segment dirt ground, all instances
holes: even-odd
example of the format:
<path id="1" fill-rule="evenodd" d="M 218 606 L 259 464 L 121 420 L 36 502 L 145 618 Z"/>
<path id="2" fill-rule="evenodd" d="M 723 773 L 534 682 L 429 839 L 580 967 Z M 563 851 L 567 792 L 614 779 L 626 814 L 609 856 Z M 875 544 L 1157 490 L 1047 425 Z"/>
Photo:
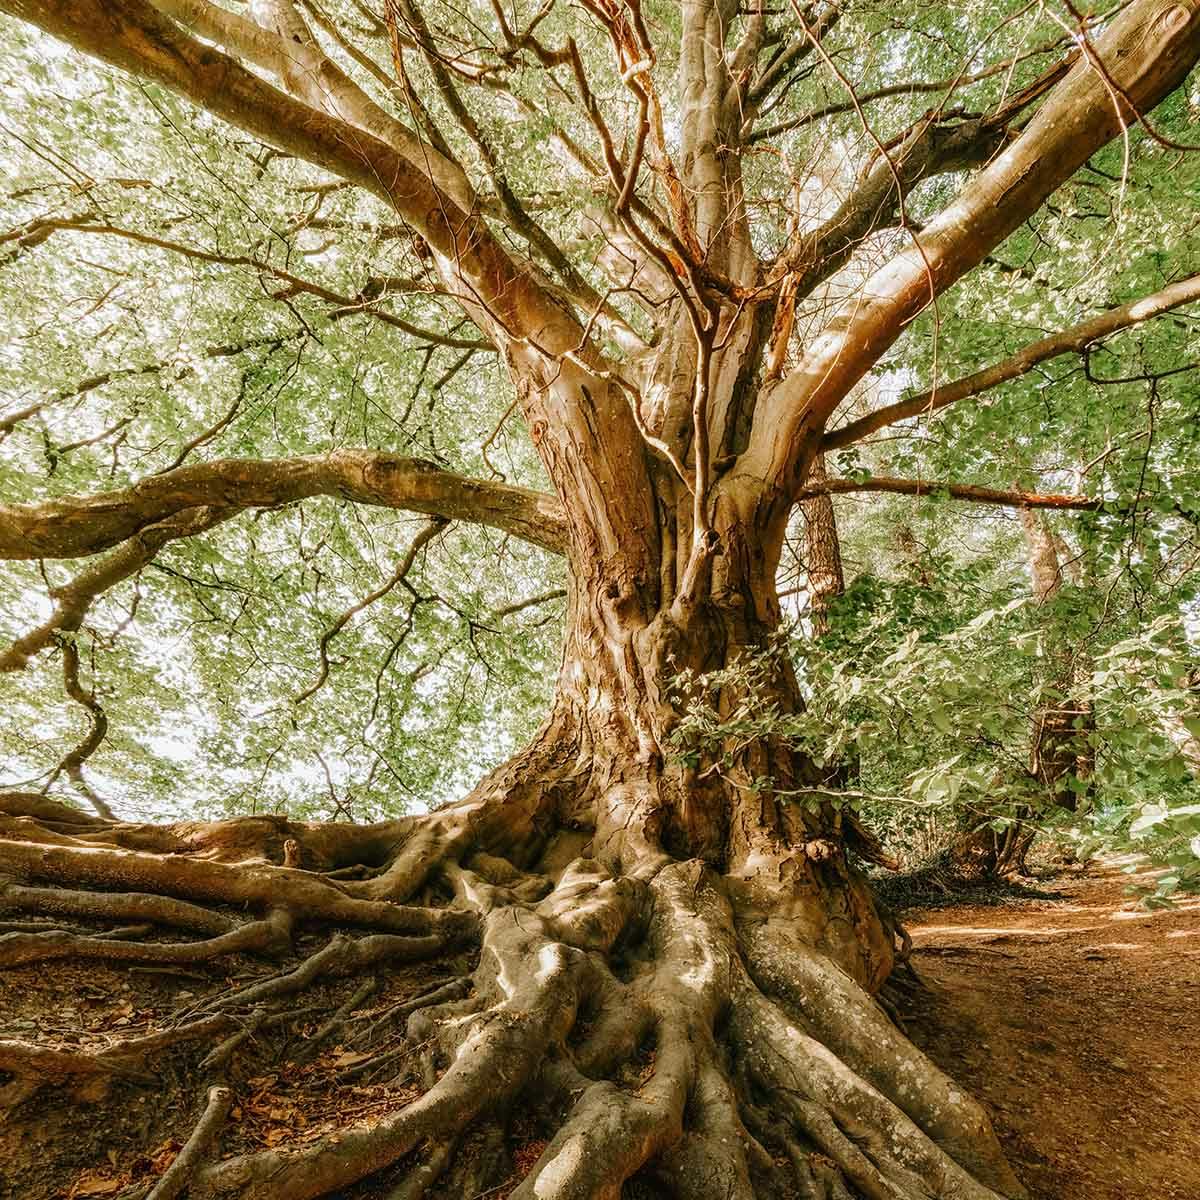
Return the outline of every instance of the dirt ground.
<path id="1" fill-rule="evenodd" d="M 1131 880 L 1119 860 L 1037 885 L 1054 899 L 1012 900 L 1001 907 L 966 905 L 906 915 L 915 946 L 913 964 L 931 990 L 906 1006 L 910 1034 L 930 1056 L 989 1107 L 1011 1162 L 1036 1200 L 1200 1200 L 1200 900 L 1185 901 L 1168 910 L 1146 912 L 1124 893 Z"/>

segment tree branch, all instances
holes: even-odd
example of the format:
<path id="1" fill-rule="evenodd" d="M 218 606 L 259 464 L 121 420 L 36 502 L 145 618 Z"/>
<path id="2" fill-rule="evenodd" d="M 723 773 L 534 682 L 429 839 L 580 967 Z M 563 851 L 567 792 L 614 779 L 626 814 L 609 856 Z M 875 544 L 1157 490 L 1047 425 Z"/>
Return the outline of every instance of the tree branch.
<path id="1" fill-rule="evenodd" d="M 422 549 L 446 528 L 446 520 L 434 517 L 415 536 L 393 574 L 382 584 L 362 599 L 342 612 L 339 616 L 323 633 L 319 642 L 320 665 L 318 675 L 314 682 L 295 697 L 293 702 L 298 704 L 306 700 L 323 686 L 330 672 L 328 649 L 331 642 L 357 614 L 387 594 L 406 578 Z"/>
<path id="2" fill-rule="evenodd" d="M 160 372 L 177 365 L 168 360 L 127 368 L 115 368 L 83 379 L 70 388 L 53 394 L 23 407 L 0 414 L 0 441 L 4 440 L 17 425 L 53 406 L 85 396 L 92 391 L 118 380 Z M 197 353 L 208 359 L 236 357 L 246 351 L 264 346 L 277 348 L 285 342 L 301 335 L 296 333 L 281 333 L 276 335 L 260 336 L 238 343 L 207 346 Z M 192 369 L 185 365 L 181 370 L 181 375 Z"/>
<path id="3" fill-rule="evenodd" d="M 797 498 L 803 500 L 822 495 L 862 492 L 880 492 L 919 496 L 946 494 L 955 499 L 999 506 L 1029 509 L 1042 508 L 1087 511 L 1098 511 L 1107 504 L 1105 500 L 1069 494 L 1044 494 L 1002 490 L 975 485 L 876 476 L 861 480 L 842 478 L 833 478 L 810 484 L 801 489 Z"/>
<path id="4" fill-rule="evenodd" d="M 730 475 L 756 479 L 768 498 L 766 520 L 781 529 L 831 415 L 850 391 L 920 312 L 979 262 L 1030 215 L 1097 150 L 1127 128 L 1132 103 L 1147 111 L 1175 89 L 1200 57 L 1200 8 L 1191 0 L 1186 4 L 1152 0 L 1132 0 L 1095 41 L 1095 52 L 1130 99 L 1120 99 L 1085 55 L 1051 93 L 1022 134 L 966 185 L 953 202 L 925 227 L 913 244 L 869 278 L 810 347 L 801 364 L 761 402 L 749 444 Z"/>
<path id="5" fill-rule="evenodd" d="M 479 213 L 466 211 L 429 175 L 423 145 L 411 134 L 416 148 L 411 159 L 371 132 L 279 90 L 228 55 L 195 39 L 146 0 L 0 0 L 0 9 L 32 23 L 102 61 L 157 82 L 269 144 L 334 173 L 382 199 L 418 231 L 448 265 L 463 288 L 460 300 L 485 311 L 512 338 L 537 335 L 542 345 L 558 352 L 576 348 L 580 326 L 501 248 Z M 211 5 L 187 5 L 214 19 L 231 15 Z M 250 61 L 256 61 L 249 42 L 239 45 Z"/>
<path id="6" fill-rule="evenodd" d="M 357 84 L 326 56 L 299 15 L 289 6 L 275 5 L 276 22 L 285 28 L 270 30 L 245 17 L 205 0 L 153 0 L 154 7 L 242 58 L 277 76 L 289 91 L 316 109 L 363 129 L 390 146 L 464 209 L 474 208 L 476 197 L 469 179 L 459 164 L 445 157 L 375 103 Z"/>
<path id="7" fill-rule="evenodd" d="M 647 455 L 626 397 L 573 310 L 542 285 L 529 265 L 513 260 L 477 210 L 465 211 L 425 170 L 370 133 L 285 94 L 224 53 L 193 38 L 144 0 L 0 0 L 0 7 L 108 63 L 160 83 L 257 138 L 333 173 L 382 199 L 426 241 L 449 292 L 505 354 L 536 447 L 557 487 L 586 494 L 587 503 L 570 508 L 585 535 L 620 544 L 619 530 L 651 527 L 654 519 Z M 643 558 L 634 570 L 648 578 L 658 571 L 652 551 L 639 547 Z M 586 476 L 572 465 L 581 460 L 590 464 Z"/>
<path id="8" fill-rule="evenodd" d="M 1065 37 L 1060 37 L 1052 41 L 993 64 L 976 72 L 966 73 L 933 81 L 907 81 L 857 93 L 857 105 L 866 106 L 879 100 L 894 97 L 943 92 L 943 105 L 957 89 L 985 80 L 1003 72 L 1010 72 L 1016 65 L 1034 57 L 1055 52 L 1062 47 Z M 753 144 L 814 123 L 827 117 L 855 112 L 856 104 L 852 101 L 843 101 L 814 108 L 772 125 L 746 134 L 747 143 Z"/>
<path id="9" fill-rule="evenodd" d="M 488 341 L 456 337 L 419 327 L 377 306 L 362 295 L 354 297 L 340 293 L 251 255 L 230 255 L 200 249 L 177 241 L 95 220 L 85 216 L 64 219 L 42 218 L 27 226 L 43 234 L 42 241 L 52 232 L 67 231 L 83 234 L 112 236 L 205 262 L 232 267 L 246 267 L 277 279 L 286 286 L 280 295 L 289 296 L 299 293 L 312 295 L 333 306 L 332 317 L 341 317 L 357 313 L 373 317 L 427 343 L 459 349 L 491 350 L 494 346 Z M 389 290 L 385 282 L 383 295 Z"/>
<path id="10" fill-rule="evenodd" d="M 1071 352 L 1080 353 L 1097 341 L 1200 298 L 1200 278 L 1200 273 L 1172 284 L 1156 293 L 1109 310 L 1062 331 L 1030 344 L 1011 357 L 961 379 L 880 408 L 825 435 L 821 448 L 826 451 L 851 444 L 882 428 L 909 417 L 931 413 L 956 402 L 979 394 L 1026 374 L 1042 362 Z"/>
<path id="11" fill-rule="evenodd" d="M 449 472 L 423 460 L 370 450 L 340 449 L 327 454 L 272 460 L 227 459 L 183 467 L 146 478 L 124 490 L 79 497 L 68 496 L 29 505 L 0 505 L 0 559 L 74 558 L 100 552 L 188 509 L 273 507 L 324 494 L 360 503 L 402 509 L 493 526 L 557 553 L 565 553 L 565 516 L 556 498 L 531 489 L 477 480 Z"/>
<path id="12" fill-rule="evenodd" d="M 539 606 L 567 596 L 566 589 L 556 588 L 508 605 L 500 607 L 492 612 L 490 619 L 496 621 L 508 616 L 514 615 L 531 607 Z"/>
<path id="13" fill-rule="evenodd" d="M 862 172 L 855 187 L 833 215 L 816 228 L 792 240 L 775 265 L 775 272 L 797 272 L 797 294 L 807 296 L 836 273 L 868 237 L 902 218 L 905 198 L 918 184 L 943 174 L 979 166 L 992 158 L 1010 136 L 1007 125 L 1065 75 L 1075 59 L 1070 56 L 1053 65 L 1036 82 L 1008 101 L 999 112 L 985 117 L 945 120 L 936 109 L 921 118 L 889 147 L 873 135 L 860 103 L 856 109 L 865 131 L 876 144 L 878 151 Z"/>
<path id="14" fill-rule="evenodd" d="M 69 582 L 50 591 L 56 605 L 50 617 L 36 628 L 18 638 L 0 657 L 0 673 L 22 670 L 33 656 L 48 647 L 58 633 L 74 633 L 81 628 L 91 605 L 99 595 L 135 574 L 148 564 L 168 541 L 197 535 L 236 515 L 241 509 L 204 507 L 184 510 L 164 520 L 145 527 L 100 561 L 91 565 Z"/>

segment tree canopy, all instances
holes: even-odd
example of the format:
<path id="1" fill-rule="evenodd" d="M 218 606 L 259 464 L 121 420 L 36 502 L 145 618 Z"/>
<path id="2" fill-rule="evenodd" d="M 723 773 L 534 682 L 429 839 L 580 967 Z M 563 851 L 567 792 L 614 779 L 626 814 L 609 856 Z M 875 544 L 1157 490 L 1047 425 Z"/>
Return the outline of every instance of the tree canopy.
<path id="1" fill-rule="evenodd" d="M 4 47 L 5 398 L 0 463 L 7 502 L 107 491 L 176 469 L 226 459 L 282 460 L 361 448 L 417 459 L 472 478 L 547 489 L 502 360 L 435 277 L 424 240 L 384 202 L 289 148 L 223 122 L 162 85 L 85 59 L 27 24 L 8 22 Z M 267 495 L 252 511 L 214 509 L 193 528 L 151 525 L 121 577 L 89 585 L 77 562 L 31 558 L 6 567 L 2 631 L 13 642 L 48 619 L 56 589 L 96 586 L 77 629 L 58 629 L 32 654 L 6 658 L 4 750 L 9 781 L 44 779 L 90 731 L 95 712 L 63 695 L 61 641 L 76 641 L 82 690 L 104 708 L 108 733 L 85 767 L 98 791 L 143 814 L 222 806 L 364 816 L 451 797 L 530 734 L 546 707 L 563 610 L 561 563 L 505 529 L 452 520 L 444 526 L 348 498 L 337 479 L 300 504 Z M 931 500 L 838 500 L 844 538 L 880 532 L 858 552 L 858 570 L 886 574 L 890 523 L 916 521 L 945 547 L 956 540 L 1017 570 L 1013 522 L 999 511 L 954 505 L 937 483 L 1084 495 L 1112 510 L 1090 525 L 1105 546 L 1096 581 L 1122 573 L 1138 596 L 1185 580 L 1193 562 L 1198 450 L 1194 320 L 1186 307 L 1146 322 L 1125 306 L 1174 286 L 1159 309 L 1196 295 L 1198 158 L 1183 146 L 1198 97 L 1193 82 L 1107 145 L 963 281 L 923 310 L 859 386 L 829 463 L 848 488 L 901 476 L 937 493 Z M 377 132 L 421 140 L 457 197 L 467 196 L 617 354 L 638 355 L 671 285 L 620 227 L 605 157 L 644 154 L 649 166 L 631 195 L 655 237 L 670 220 L 673 141 L 696 108 L 680 88 L 680 10 L 669 4 L 638 9 L 655 49 L 652 92 L 622 79 L 613 39 L 642 35 L 605 8 L 418 10 L 303 4 L 292 15 L 311 35 L 293 70 L 320 53 L 330 102 Z M 804 282 L 784 360 L 796 361 L 830 312 L 949 203 L 970 170 L 1020 129 L 1078 51 L 1080 16 L 1050 8 L 885 4 L 737 14 L 726 37 L 745 62 L 745 207 L 756 251 L 770 261 L 824 237 L 820 287 Z M 267 73 L 280 47 L 241 14 L 180 1 L 162 10 Z M 987 391 L 936 414 L 959 379 L 1016 357 L 1008 378 L 976 380 Z M 898 429 L 869 415 L 906 397 Z M 648 136 L 638 120 L 644 95 L 654 111 Z M 899 201 L 889 176 L 909 174 Z M 794 556 L 782 568 L 803 582 Z"/>

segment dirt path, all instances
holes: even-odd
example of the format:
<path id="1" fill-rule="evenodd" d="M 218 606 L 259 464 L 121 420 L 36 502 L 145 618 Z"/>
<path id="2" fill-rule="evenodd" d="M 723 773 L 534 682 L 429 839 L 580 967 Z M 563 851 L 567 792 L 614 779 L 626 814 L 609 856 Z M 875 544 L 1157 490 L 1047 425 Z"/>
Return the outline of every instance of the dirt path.
<path id="1" fill-rule="evenodd" d="M 909 1031 L 920 1046 L 989 1107 L 1013 1165 L 1036 1200 L 1200 1200 L 1200 900 L 1148 914 L 1123 893 L 1130 880 L 1116 862 L 1044 885 L 1056 899 L 1015 901 L 1003 907 L 970 905 L 909 915 L 916 969 L 932 990 L 908 1007 Z"/>

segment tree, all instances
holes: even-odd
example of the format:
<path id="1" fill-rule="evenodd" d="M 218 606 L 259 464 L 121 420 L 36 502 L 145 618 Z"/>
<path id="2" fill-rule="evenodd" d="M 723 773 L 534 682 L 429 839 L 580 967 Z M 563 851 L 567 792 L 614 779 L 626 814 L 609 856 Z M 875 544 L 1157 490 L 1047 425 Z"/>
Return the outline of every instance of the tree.
<path id="1" fill-rule="evenodd" d="M 1072 16 L 1033 57 L 1020 48 L 948 79 L 895 78 L 868 93 L 850 82 L 838 38 L 859 46 L 885 28 L 899 56 L 910 35 L 872 12 L 819 5 L 774 11 L 696 0 L 677 10 L 588 2 L 586 23 L 555 7 L 472 16 L 390 0 L 385 12 L 263 0 L 243 14 L 198 0 L 3 0 L 4 11 L 214 117 L 253 139 L 260 176 L 280 157 L 319 169 L 312 208 L 294 229 L 351 239 L 357 217 L 322 217 L 326 197 L 357 188 L 383 203 L 411 250 L 407 275 L 374 273 L 354 292 L 312 281 L 248 211 L 249 243 L 236 252 L 202 249 L 172 233 L 173 211 L 130 225 L 114 221 L 83 179 L 76 210 L 32 216 L 6 238 L 26 258 L 57 238 L 105 239 L 253 272 L 283 305 L 311 295 L 340 316 L 365 312 L 432 347 L 495 352 L 550 490 L 468 475 L 375 447 L 186 463 L 224 428 L 215 420 L 160 469 L 117 487 L 0 505 L 0 555 L 19 561 L 103 556 L 54 591 L 54 609 L 6 652 L 10 671 L 57 646 L 67 693 L 89 716 L 87 736 L 53 771 L 78 783 L 108 724 L 99 696 L 82 681 L 78 637 L 93 602 L 179 539 L 199 539 L 243 514 L 324 496 L 428 516 L 383 588 L 397 588 L 449 522 L 485 525 L 565 558 L 568 617 L 551 712 L 529 744 L 455 804 L 374 824 L 308 823 L 266 816 L 158 827 L 90 817 L 31 792 L 4 797 L 6 904 L 37 913 L 144 922 L 201 936 L 187 941 L 17 931 L 0 940 L 7 967 L 68 955 L 131 963 L 196 964 L 234 953 L 289 955 L 300 926 L 349 927 L 284 974 L 214 998 L 210 1015 L 97 1056 L 7 1042 L 0 1063 L 26 1089 L 38 1071 L 90 1072 L 231 1031 L 239 1007 L 265 1028 L 312 980 L 361 976 L 385 965 L 480 947 L 478 967 L 409 1008 L 408 1034 L 422 1094 L 375 1123 L 198 1167 L 190 1194 L 316 1198 L 402 1162 L 414 1195 L 438 1178 L 464 1125 L 503 1119 L 517 1096 L 532 1093 L 554 1129 L 513 1196 L 614 1197 L 632 1179 L 645 1195 L 1019 1196 L 984 1113 L 910 1045 L 873 998 L 895 965 L 897 931 L 850 855 L 878 856 L 872 836 L 844 811 L 794 802 L 821 783 L 815 766 L 778 738 L 748 739 L 718 757 L 672 753 L 682 705 L 672 679 L 728 667 L 768 646 L 781 621 L 776 579 L 789 520 L 807 497 L 863 488 L 1029 507 L 1105 510 L 1107 499 L 878 476 L 811 479 L 814 461 L 891 423 L 970 399 L 1047 361 L 1198 298 L 1194 277 L 1092 317 L 982 371 L 834 427 L 830 424 L 902 335 L 1112 140 L 1171 144 L 1149 115 L 1200 59 L 1200 18 L 1190 5 L 1135 0 L 1104 19 Z M 584 254 L 539 219 L 546 198 L 505 154 L 487 106 L 503 101 L 570 157 L 593 192 Z M 805 193 L 805 174 L 772 154 L 797 131 L 839 115 L 858 125 L 846 184 Z M 938 94 L 936 105 L 882 134 L 869 117 L 873 102 Z M 773 659 L 758 702 L 795 712 L 801 692 L 787 660 Z M 797 110 L 789 92 L 817 74 L 842 96 L 822 109 Z M 395 294 L 437 297 L 433 330 L 380 303 Z M 1020 79 L 973 111 L 949 101 L 963 86 Z M 374 592 L 321 637 L 319 687 L 331 671 L 330 644 Z M 5 417 L 8 429 L 37 416 L 41 401 Z M 210 358 L 245 352 L 244 342 L 209 346 Z"/>

